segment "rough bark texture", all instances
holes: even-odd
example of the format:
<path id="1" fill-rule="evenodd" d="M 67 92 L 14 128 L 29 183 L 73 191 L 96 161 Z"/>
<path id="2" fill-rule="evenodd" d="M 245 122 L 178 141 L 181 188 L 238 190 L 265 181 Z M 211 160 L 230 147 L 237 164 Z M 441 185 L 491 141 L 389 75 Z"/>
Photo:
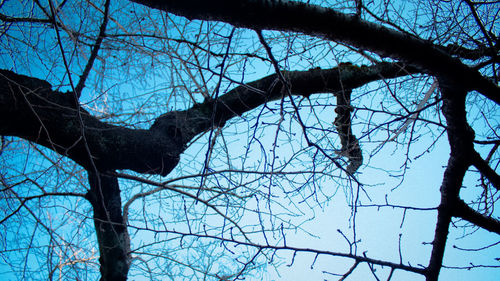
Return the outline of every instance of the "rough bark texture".
<path id="1" fill-rule="evenodd" d="M 95 165 L 100 170 L 130 169 L 142 173 L 150 173 L 165 174 L 175 167 L 183 150 L 183 146 L 175 136 L 151 130 L 134 130 L 105 123 L 92 116 L 78 105 L 72 93 L 63 93 L 52 90 L 50 83 L 34 78 L 16 74 L 5 70 L 0 70 L 0 134 L 17 136 L 42 145 L 70 158 L 88 170 L 93 170 Z"/>
<path id="2" fill-rule="evenodd" d="M 282 97 L 280 83 L 274 74 L 233 89 L 216 100 L 209 100 L 186 110 L 168 112 L 158 117 L 149 130 L 132 129 L 108 124 L 97 119 L 77 105 L 75 97 L 71 92 L 63 93 L 52 90 L 50 84 L 45 81 L 21 75 L 5 70 L 0 70 L 0 134 L 17 136 L 42 145 L 70 158 L 91 172 L 95 167 L 100 171 L 128 169 L 141 173 L 167 175 L 177 164 L 181 154 L 193 137 L 216 126 L 223 126 L 226 121 L 258 107 L 265 103 Z M 395 64 L 381 63 L 376 65 L 359 67 L 351 65 L 342 65 L 333 69 L 284 72 L 294 94 L 306 96 L 316 93 L 330 93 L 358 87 L 382 77 L 389 78 L 407 75 L 417 70 L 413 68 L 405 68 Z"/>

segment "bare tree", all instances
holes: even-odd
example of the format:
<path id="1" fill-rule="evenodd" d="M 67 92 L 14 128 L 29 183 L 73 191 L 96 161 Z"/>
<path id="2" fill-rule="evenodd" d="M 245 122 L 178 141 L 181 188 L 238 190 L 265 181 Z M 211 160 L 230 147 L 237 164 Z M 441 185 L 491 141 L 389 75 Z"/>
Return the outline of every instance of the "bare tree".
<path id="1" fill-rule="evenodd" d="M 311 269 L 340 280 L 357 277 L 394 280 L 406 272 L 430 281 L 449 270 L 494 270 L 500 266 L 495 255 L 500 230 L 497 207 L 499 194 L 499 138 L 498 1 L 303 1 L 151 0 L 84 2 L 1 1 L 0 106 L 2 214 L 0 221 L 2 272 L 16 274 L 20 279 L 99 280 L 224 280 L 259 279 L 285 260 L 290 266 L 306 256 Z M 334 230 L 315 248 L 296 237 L 316 237 L 314 226 Z M 465 258 L 457 265 L 444 251 L 460 251 Z M 346 204 L 350 211 L 338 217 L 330 206 Z M 431 156 L 439 171 L 431 171 L 425 159 Z M 443 173 L 440 182 L 427 183 L 436 172 Z M 327 226 L 319 225 L 322 212 L 331 219 Z M 452 240 L 456 238 L 477 242 L 474 247 Z M 373 248 L 369 241 L 390 246 L 385 250 Z M 417 186 L 414 169 L 426 186 Z M 384 218 L 390 218 L 392 227 L 384 230 Z"/>

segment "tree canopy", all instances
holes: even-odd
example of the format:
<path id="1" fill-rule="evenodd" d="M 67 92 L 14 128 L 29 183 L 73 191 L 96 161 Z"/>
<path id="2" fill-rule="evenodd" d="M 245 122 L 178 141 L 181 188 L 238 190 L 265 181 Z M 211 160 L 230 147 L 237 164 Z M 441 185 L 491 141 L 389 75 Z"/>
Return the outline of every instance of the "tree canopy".
<path id="1" fill-rule="evenodd" d="M 20 279 L 135 280 L 261 280 L 307 262 L 310 271 L 324 279 L 404 280 L 410 277 L 431 281 L 458 271 L 489 274 L 499 267 L 497 254 L 500 230 L 498 216 L 500 145 L 498 109 L 500 102 L 498 1 L 362 1 L 197 0 L 69 1 L 1 1 L 0 6 L 0 113 L 1 253 L 4 264 L 0 270 Z"/>

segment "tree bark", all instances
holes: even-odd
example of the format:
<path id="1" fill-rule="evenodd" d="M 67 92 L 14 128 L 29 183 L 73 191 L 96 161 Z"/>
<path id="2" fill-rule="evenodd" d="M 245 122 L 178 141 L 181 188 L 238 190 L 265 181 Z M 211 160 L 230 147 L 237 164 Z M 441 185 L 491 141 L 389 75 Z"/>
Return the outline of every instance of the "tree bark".
<path id="1" fill-rule="evenodd" d="M 239 1 L 227 0 L 131 0 L 135 2 L 150 7 L 192 19 L 220 21 L 239 27 L 261 30 L 274 30 L 303 33 L 311 36 L 315 36 L 336 42 L 340 42 L 376 53 L 383 57 L 390 57 L 399 61 L 412 65 L 433 76 L 446 77 L 461 83 L 466 88 L 476 90 L 500 105 L 500 88 L 494 83 L 482 75 L 476 70 L 464 64 L 458 59 L 453 57 L 442 48 L 415 36 L 387 28 L 381 25 L 365 21 L 354 15 L 343 14 L 334 10 L 315 5 L 298 2 L 273 0 L 243 0 Z"/>
<path id="2" fill-rule="evenodd" d="M 72 159 L 88 171 L 90 188 L 86 198 L 91 202 L 94 212 L 94 221 L 99 245 L 102 280 L 125 280 L 130 266 L 129 243 L 126 224 L 123 220 L 118 182 L 116 178 L 102 174 L 96 171 L 112 171 L 118 169 L 128 169 L 141 173 L 166 175 L 177 165 L 180 156 L 189 141 L 198 134 L 217 126 L 223 126 L 226 121 L 258 107 L 270 101 L 279 99 L 283 95 L 276 75 L 271 75 L 247 84 L 239 86 L 215 100 L 208 100 L 187 110 L 169 112 L 158 117 L 149 130 L 132 129 L 111 125 L 101 121 L 81 108 L 73 92 L 63 93 L 52 90 L 52 86 L 46 81 L 22 75 L 6 70 L 0 70 L 0 134 L 20 137 L 42 145 Z M 293 94 L 307 97 L 315 93 L 332 93 L 358 87 L 370 82 L 385 78 L 399 77 L 415 72 L 414 68 L 404 68 L 399 64 L 381 63 L 376 65 L 359 67 L 352 65 L 343 65 L 330 69 L 313 69 L 306 71 L 291 71 L 283 73 L 293 89 Z"/>
<path id="3" fill-rule="evenodd" d="M 241 115 L 266 103 L 282 97 L 280 82 L 276 86 L 277 76 L 271 75 L 235 88 L 215 100 L 208 100 L 185 110 L 168 112 L 158 117 L 149 129 L 132 129 L 108 124 L 94 117 L 81 108 L 71 92 L 63 93 L 52 90 L 48 82 L 31 77 L 20 75 L 8 70 L 0 70 L 0 134 L 20 137 L 42 145 L 70 158 L 88 170 L 97 169 L 101 171 L 127 169 L 142 173 L 166 175 L 177 165 L 181 154 L 185 149 L 188 142 L 197 135 L 211 129 L 215 126 L 222 126 L 230 119 Z M 313 69 L 306 71 L 287 71 L 283 73 L 292 87 L 293 94 L 307 97 L 316 93 L 333 93 L 347 89 L 352 89 L 380 79 L 404 76 L 416 72 L 415 68 L 389 63 L 380 63 L 370 66 L 341 65 L 331 69 Z"/>
<path id="4" fill-rule="evenodd" d="M 460 202 L 459 194 L 465 174 L 472 162 L 474 133 L 472 129 L 468 124 L 466 118 L 465 98 L 467 93 L 464 89 L 450 81 L 445 79 L 439 79 L 440 87 L 443 99 L 442 111 L 447 123 L 447 131 L 450 148 L 450 155 L 447 167 L 444 173 L 443 180 L 440 190 L 441 194 L 441 201 L 438 207 L 438 214 L 432 250 L 426 276 L 426 281 L 437 281 L 442 266 L 451 220 L 454 213 Z"/>
<path id="5" fill-rule="evenodd" d="M 101 171 L 123 169 L 129 169 L 141 173 L 159 174 L 166 175 L 175 167 L 179 160 L 179 156 L 185 148 L 178 137 L 161 132 L 151 130 L 131 129 L 106 123 L 91 115 L 81 107 L 72 92 L 64 93 L 52 90 L 52 86 L 48 82 L 31 77 L 17 74 L 11 71 L 0 70 L 0 134 L 20 137 L 29 141 L 37 143 L 68 157 L 86 169 L 91 171 L 96 168 Z"/>
<path id="6" fill-rule="evenodd" d="M 130 239 L 128 234 L 126 222 L 123 219 L 120 192 L 117 178 L 99 173 L 92 172 L 88 172 L 90 189 L 86 196 L 92 205 L 94 213 L 94 221 L 100 253 L 100 263 L 101 281 L 120 281 L 127 280 L 127 275 L 131 264 L 130 251 Z"/>

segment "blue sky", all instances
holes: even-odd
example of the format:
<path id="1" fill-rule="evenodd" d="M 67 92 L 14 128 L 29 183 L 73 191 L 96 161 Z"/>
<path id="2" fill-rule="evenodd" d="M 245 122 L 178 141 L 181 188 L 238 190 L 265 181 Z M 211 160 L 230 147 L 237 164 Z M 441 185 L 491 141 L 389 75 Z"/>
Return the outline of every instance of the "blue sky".
<path id="1" fill-rule="evenodd" d="M 226 216 L 235 220 L 256 243 L 293 246 L 338 252 L 349 252 L 349 242 L 359 238 L 355 254 L 396 262 L 401 256 L 404 264 L 427 265 L 436 222 L 436 210 L 407 210 L 389 206 L 373 207 L 386 204 L 423 208 L 435 208 L 439 203 L 439 189 L 449 152 L 446 136 L 440 126 L 419 122 L 412 124 L 394 141 L 387 142 L 379 151 L 379 145 L 393 136 L 404 122 L 395 122 L 367 135 L 375 125 L 392 120 L 404 112 L 398 102 L 413 110 L 434 81 L 424 75 L 379 82 L 354 90 L 352 97 L 354 134 L 359 138 L 365 161 L 356 177 L 364 186 L 345 180 L 345 175 L 325 157 L 307 145 L 290 101 L 271 103 L 230 121 L 221 132 L 206 133 L 196 138 L 182 156 L 178 168 L 166 178 L 144 177 L 157 182 L 170 181 L 180 190 L 191 192 L 200 186 L 202 172 L 210 138 L 215 138 L 208 171 L 240 170 L 246 173 L 231 172 L 205 177 L 205 187 L 214 190 L 201 192 L 202 199 L 210 199 Z M 205 85 L 214 96 L 222 58 L 210 56 L 188 44 L 151 38 L 141 41 L 135 37 L 125 37 L 130 41 L 117 53 L 111 48 L 102 51 L 83 96 L 84 106 L 107 121 L 146 129 L 157 116 L 169 110 L 188 108 L 193 102 L 188 92 L 199 102 L 203 100 L 199 85 Z M 171 190 L 157 193 L 132 203 L 129 222 L 133 248 L 137 249 L 130 280 L 145 280 L 146 261 L 159 272 L 167 268 L 187 279 L 193 272 L 168 258 L 211 267 L 215 272 L 226 273 L 234 271 L 234 265 L 228 265 L 235 257 L 248 259 L 255 249 L 236 246 L 230 256 L 222 243 L 192 238 L 181 239 L 173 233 L 155 234 L 140 227 L 156 227 L 163 230 L 162 221 L 168 221 L 167 230 L 229 236 L 235 226 L 208 207 Z M 46 274 L 35 270 L 39 267 L 46 269 L 46 255 L 53 254 L 55 264 L 62 259 L 95 257 L 95 243 L 90 205 L 78 197 L 66 199 L 51 197 L 28 204 L 46 225 L 50 223 L 64 239 L 64 243 L 54 242 L 26 210 L 3 226 L 2 258 L 17 259 L 18 269 L 33 267 L 24 274 Z M 1 156 L 2 175 L 10 184 L 29 179 L 48 190 L 86 192 L 86 173 L 70 161 L 38 146 L 8 138 L 11 142 Z M 191 22 L 181 18 L 144 10 L 127 2 L 116 3 L 117 20 L 110 23 L 110 29 L 122 35 L 161 32 L 172 38 L 195 41 L 214 52 L 224 54 L 232 28 L 224 24 Z M 316 67 L 328 68 L 347 61 L 357 64 L 369 64 L 368 60 L 358 55 L 346 54 L 348 48 L 311 37 L 288 37 L 281 33 L 264 31 L 264 35 L 283 70 L 306 70 Z M 9 35 L 38 43 L 34 49 L 15 40 L 3 42 L 12 51 L 0 55 L 0 66 L 45 79 L 64 90 L 70 89 L 61 61 L 49 59 L 60 56 L 54 44 L 54 31 L 48 29 L 38 35 L 13 29 Z M 352 266 L 352 260 L 305 253 L 278 251 L 270 265 L 263 255 L 258 260 L 263 265 L 250 280 L 336 280 Z M 471 263 L 498 266 L 498 245 L 480 251 L 460 250 L 481 248 L 498 242 L 498 235 L 463 227 L 464 222 L 456 222 L 457 228 L 451 228 L 445 259 L 446 266 L 467 266 Z M 307 124 L 324 130 L 307 130 L 311 138 L 334 156 L 340 145 L 333 125 L 336 100 L 332 94 L 294 100 L 301 105 L 300 116 Z M 220 94 L 237 86 L 236 81 L 249 82 L 275 72 L 269 61 L 237 55 L 226 60 L 226 76 L 234 81 L 222 80 Z M 488 109 L 490 125 L 498 129 L 499 114 L 496 105 L 471 98 L 469 118 L 479 138 L 485 139 L 491 131 L 480 114 L 483 109 Z M 239 54 L 247 52 L 267 58 L 253 31 L 236 29 L 230 51 Z M 442 269 L 441 280 L 498 280 L 496 269 L 481 268 L 470 270 Z M 86 46 L 73 50 L 74 44 L 66 37 L 67 53 L 75 79 L 85 63 Z M 120 180 L 124 205 L 137 193 L 153 190 L 153 186 L 129 180 Z M 477 176 L 472 171 L 467 178 L 461 195 L 464 200 L 476 200 L 481 194 Z M 420 116 L 438 123 L 444 122 L 437 106 L 431 106 Z M 42 193 L 40 186 L 25 183 L 15 190 L 23 196 Z M 347 280 L 364 280 L 373 275 L 363 263 Z M 91 32 L 93 25 L 82 25 L 68 14 L 62 19 L 73 28 Z M 397 270 L 391 280 L 424 280 L 421 276 Z M 17 200 L 1 200 L 2 213 L 7 214 L 19 205 Z M 39 251 L 31 251 L 29 259 L 24 259 L 26 245 L 40 245 Z M 15 241 L 20 242 L 19 256 L 9 250 Z M 381 279 L 387 278 L 388 269 L 376 267 Z M 153 254 L 160 254 L 169 257 L 157 262 Z M 354 217 L 351 207 L 355 200 L 359 205 Z M 411 129 L 414 142 L 407 151 Z M 6 273 L 5 278 L 15 280 L 18 275 Z M 371 113 L 382 109 L 397 114 Z M 98 268 L 95 263 L 80 271 Z M 0 273 L 11 270 L 0 264 Z M 287 227 L 284 240 L 280 225 Z M 400 97 L 397 103 L 391 96 L 391 92 Z M 488 152 L 487 147 L 480 151 L 484 157 Z M 268 228 L 263 235 L 262 225 Z"/>

